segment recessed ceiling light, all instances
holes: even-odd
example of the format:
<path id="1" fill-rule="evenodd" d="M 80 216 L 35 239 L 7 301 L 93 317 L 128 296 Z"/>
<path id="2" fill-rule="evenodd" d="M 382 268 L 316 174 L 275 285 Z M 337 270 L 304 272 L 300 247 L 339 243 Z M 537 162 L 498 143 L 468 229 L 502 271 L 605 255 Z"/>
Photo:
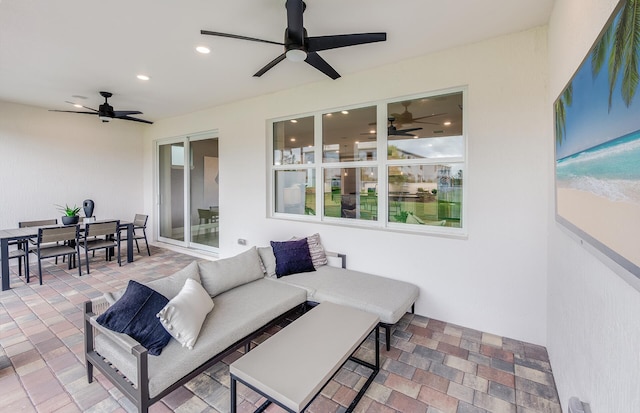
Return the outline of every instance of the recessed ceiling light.
<path id="1" fill-rule="evenodd" d="M 295 136 L 294 138 L 293 136 L 290 140 L 291 142 L 295 142 L 296 140 Z"/>
<path id="2" fill-rule="evenodd" d="M 355 141 L 355 144 L 359 144 L 359 141 Z"/>
<path id="3" fill-rule="evenodd" d="M 136 77 L 140 80 L 146 81 L 150 80 L 150 77 L 146 75 L 142 74 L 138 74 Z"/>
<path id="4" fill-rule="evenodd" d="M 326 114 L 324 115 L 326 116 L 332 116 L 332 113 L 328 113 Z"/>
<path id="5" fill-rule="evenodd" d="M 290 120 L 291 123 L 295 123 L 299 122 L 295 119 Z"/>
<path id="6" fill-rule="evenodd" d="M 442 124 L 446 126 L 452 125 L 451 124 L 451 122 L 449 121 L 447 121 Z"/>
<path id="7" fill-rule="evenodd" d="M 73 104 L 74 107 L 78 108 L 82 108 L 83 106 L 79 104 Z"/>
<path id="8" fill-rule="evenodd" d="M 376 133 L 376 130 L 370 130 L 369 133 L 374 134 Z"/>
<path id="9" fill-rule="evenodd" d="M 210 53 L 210 49 L 208 47 L 202 46 L 198 46 L 197 48 L 196 46 L 196 51 L 202 54 L 208 54 Z"/>
<path id="10" fill-rule="evenodd" d="M 345 110 L 341 111 L 341 113 L 347 115 L 345 114 L 349 114 L 349 112 Z"/>

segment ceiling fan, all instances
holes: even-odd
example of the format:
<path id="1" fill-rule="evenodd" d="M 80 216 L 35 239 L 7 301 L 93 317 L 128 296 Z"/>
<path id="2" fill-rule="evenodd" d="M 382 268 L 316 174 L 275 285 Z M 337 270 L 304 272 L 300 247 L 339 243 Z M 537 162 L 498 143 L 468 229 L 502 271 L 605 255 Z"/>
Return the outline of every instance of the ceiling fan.
<path id="1" fill-rule="evenodd" d="M 405 101 L 400 103 L 404 107 L 404 111 L 401 113 L 392 113 L 391 116 L 393 116 L 399 125 L 418 123 L 436 125 L 440 125 L 440 123 L 430 122 L 422 120 L 427 119 L 439 116 L 446 115 L 446 113 L 437 113 L 429 115 L 414 118 L 411 112 L 408 111 L 408 108 L 411 103 L 410 101 Z"/>
<path id="2" fill-rule="evenodd" d="M 76 113 L 83 114 L 97 115 L 102 122 L 108 122 L 112 119 L 120 119 L 150 124 L 153 124 L 153 122 L 133 117 L 129 115 L 143 114 L 139 111 L 114 111 L 112 106 L 108 104 L 108 100 L 113 94 L 109 92 L 101 91 L 100 95 L 105 98 L 105 102 L 99 106 L 98 110 L 89 107 L 83 106 L 82 107 L 91 111 L 78 111 L 56 110 L 49 110 L 56 112 Z M 66 103 L 74 104 L 75 103 L 67 101 Z"/>
<path id="3" fill-rule="evenodd" d="M 401 113 L 392 113 L 390 114 L 394 119 L 400 127 L 401 126 L 407 124 L 413 124 L 418 123 L 436 125 L 440 125 L 440 123 L 424 121 L 423 119 L 427 119 L 439 116 L 445 115 L 448 113 L 435 113 L 430 115 L 422 116 L 414 118 L 411 112 L 408 111 L 408 106 L 412 103 L 409 101 L 405 101 L 400 104 L 404 107 L 404 111 Z M 368 125 L 374 125 L 377 123 L 373 122 Z"/>
<path id="4" fill-rule="evenodd" d="M 408 132 L 412 132 L 423 129 L 422 127 L 414 128 L 403 129 L 399 129 L 394 125 L 395 117 L 388 117 L 389 124 L 387 134 L 389 136 L 408 136 L 413 137 L 417 136 Z M 363 133 L 363 135 L 371 135 L 371 133 Z M 377 139 L 373 136 L 368 139 Z"/>
<path id="5" fill-rule="evenodd" d="M 303 14 L 307 5 L 301 0 L 286 0 L 285 7 L 287 11 L 287 27 L 284 32 L 284 43 L 233 34 L 201 30 L 201 34 L 274 44 L 284 46 L 284 52 L 255 73 L 254 77 L 259 77 L 285 59 L 297 62 L 304 61 L 334 80 L 340 77 L 336 70 L 327 63 L 317 52 L 331 49 L 383 41 L 387 41 L 385 32 L 308 37 L 306 30 L 303 26 Z"/>

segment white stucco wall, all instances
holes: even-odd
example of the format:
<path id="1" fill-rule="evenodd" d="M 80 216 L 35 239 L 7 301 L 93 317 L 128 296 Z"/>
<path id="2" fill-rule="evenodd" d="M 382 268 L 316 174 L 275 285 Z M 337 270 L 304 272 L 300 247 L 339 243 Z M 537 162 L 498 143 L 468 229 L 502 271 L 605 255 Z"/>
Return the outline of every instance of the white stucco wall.
<path id="1" fill-rule="evenodd" d="M 233 255 L 244 248 L 236 244 L 238 237 L 247 239 L 249 245 L 267 245 L 269 240 L 281 240 L 319 232 L 327 248 L 347 254 L 350 268 L 410 281 L 420 286 L 421 294 L 415 310 L 419 314 L 542 345 L 546 342 L 546 211 L 548 203 L 549 156 L 551 130 L 548 119 L 546 29 L 540 28 L 382 67 L 355 75 L 347 75 L 337 81 L 325 81 L 158 122 L 146 131 L 145 154 L 145 209 L 151 209 L 156 198 L 147 182 L 153 182 L 153 140 L 205 130 L 219 129 L 220 149 L 220 181 L 221 248 L 223 256 Z M 268 219 L 266 201 L 266 119 L 444 89 L 458 86 L 468 86 L 468 98 L 465 112 L 468 135 L 469 161 L 465 184 L 468 189 L 468 239 L 464 240 L 337 226 Z"/>
<path id="2" fill-rule="evenodd" d="M 44 109 L 0 101 L 0 175 L 1 201 L 0 228 L 17 227 L 19 221 L 60 218 L 62 214 L 54 204 L 82 206 L 84 199 L 92 199 L 95 203 L 94 215 L 99 218 L 133 219 L 134 215 L 143 211 L 142 170 L 143 145 L 142 127 L 131 122 L 115 121 L 104 124 L 94 116 L 50 112 Z"/>
<path id="3" fill-rule="evenodd" d="M 598 254 L 559 226 L 554 219 L 553 203 L 550 203 L 549 212 L 548 348 L 561 403 L 566 410 L 569 397 L 576 396 L 589 404 L 593 412 L 635 413 L 640 410 L 640 293 L 616 273 L 625 273 L 612 264 L 597 258 Z M 549 25 L 550 103 L 557 97 L 586 55 L 617 4 L 617 0 L 557 0 Z M 553 184 L 549 184 L 550 200 L 554 199 Z M 553 158 L 552 152 L 545 157 Z"/>

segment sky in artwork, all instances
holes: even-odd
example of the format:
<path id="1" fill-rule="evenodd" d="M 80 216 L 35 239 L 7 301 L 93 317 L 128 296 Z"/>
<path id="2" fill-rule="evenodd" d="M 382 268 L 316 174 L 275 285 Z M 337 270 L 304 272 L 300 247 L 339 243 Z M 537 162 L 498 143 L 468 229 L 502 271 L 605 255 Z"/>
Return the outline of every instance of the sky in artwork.
<path id="1" fill-rule="evenodd" d="M 561 159 L 640 129 L 640 87 L 628 108 L 625 104 L 621 94 L 621 74 L 618 78 L 612 98 L 612 105 L 610 111 L 608 106 L 609 86 L 607 62 L 604 64 L 599 74 L 594 78 L 592 74 L 591 65 L 591 53 L 580 67 L 572 80 L 573 88 L 573 104 L 566 107 L 566 132 L 561 146 L 556 143 L 556 159 Z"/>

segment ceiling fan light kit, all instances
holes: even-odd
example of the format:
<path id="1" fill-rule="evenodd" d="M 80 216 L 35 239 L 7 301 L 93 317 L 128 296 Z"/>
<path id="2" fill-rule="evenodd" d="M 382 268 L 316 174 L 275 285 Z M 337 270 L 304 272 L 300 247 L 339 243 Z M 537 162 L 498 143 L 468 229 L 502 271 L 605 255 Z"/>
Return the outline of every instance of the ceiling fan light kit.
<path id="1" fill-rule="evenodd" d="M 316 52 L 320 51 L 382 41 L 386 41 L 386 33 L 382 32 L 309 37 L 303 23 L 303 14 L 307 5 L 301 0 L 286 0 L 285 5 L 287 13 L 287 26 L 285 30 L 283 43 L 239 35 L 205 30 L 201 30 L 201 34 L 222 37 L 279 45 L 284 47 L 284 52 L 278 56 L 253 75 L 258 78 L 285 59 L 295 62 L 304 61 L 334 80 L 340 77 L 339 73 Z"/>
<path id="2" fill-rule="evenodd" d="M 300 49 L 291 49 L 286 52 L 286 56 L 287 60 L 294 62 L 301 62 L 307 59 L 307 54 L 304 50 Z"/>

